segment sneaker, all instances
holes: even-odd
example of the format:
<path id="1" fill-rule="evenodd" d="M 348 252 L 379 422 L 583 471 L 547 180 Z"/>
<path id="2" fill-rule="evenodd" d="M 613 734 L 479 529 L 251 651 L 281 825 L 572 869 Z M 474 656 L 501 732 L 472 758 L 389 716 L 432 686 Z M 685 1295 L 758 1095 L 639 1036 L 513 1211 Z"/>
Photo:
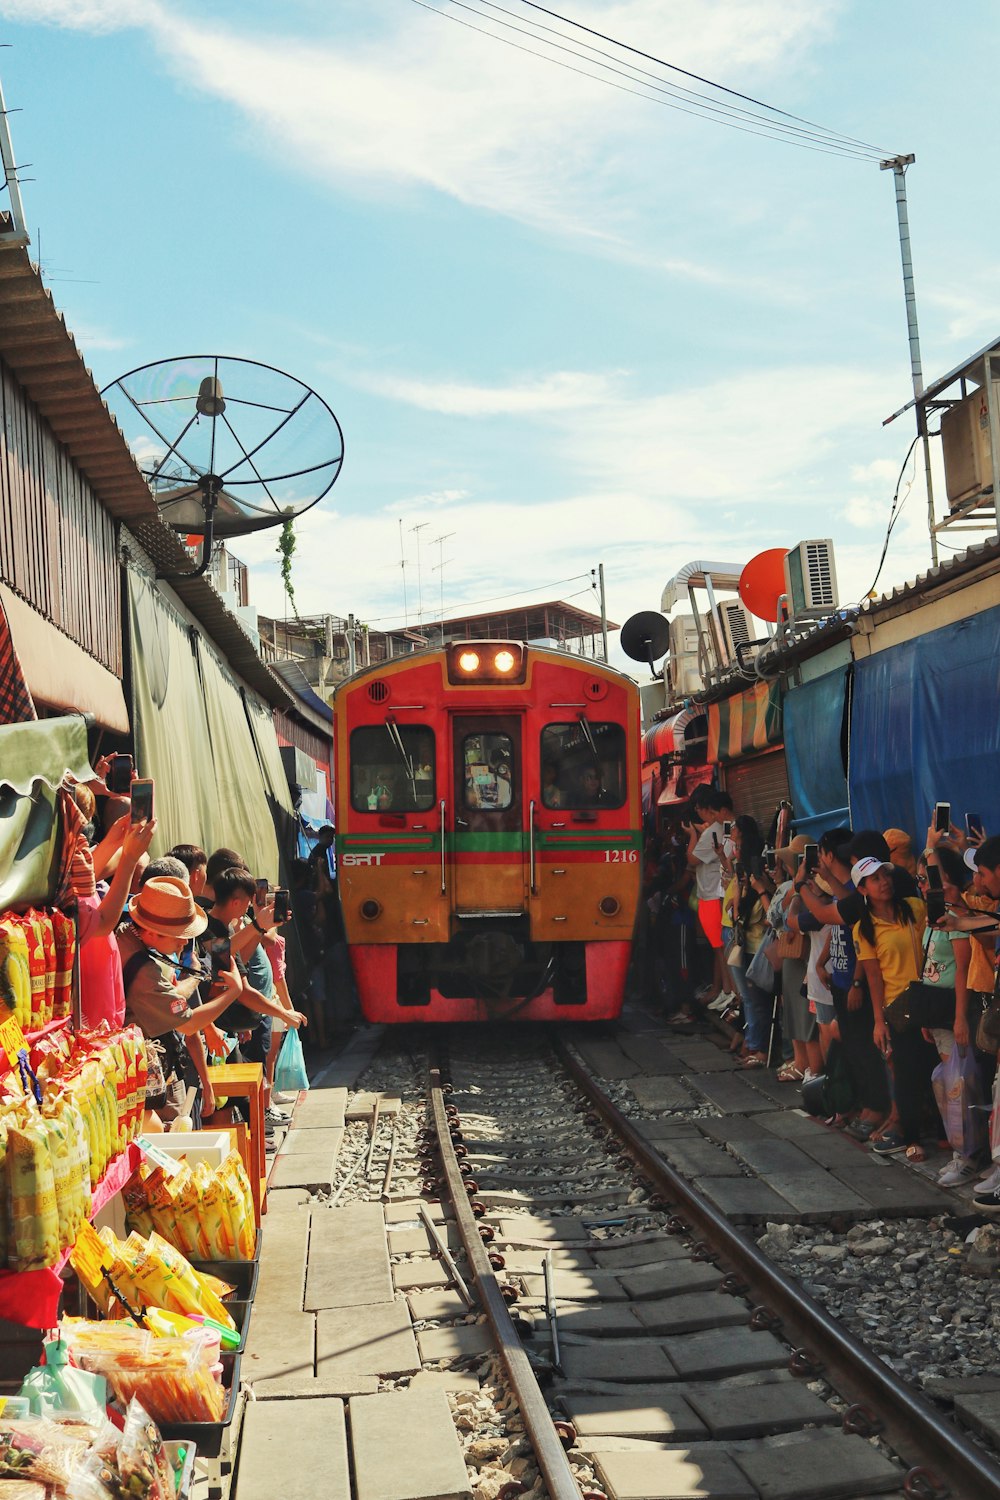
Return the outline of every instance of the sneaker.
<path id="1" fill-rule="evenodd" d="M 700 1000 L 709 995 L 714 994 L 714 985 L 709 983 L 699 986 L 695 993 L 695 998 Z"/>
<path id="2" fill-rule="evenodd" d="M 275 1105 L 292 1105 L 296 1102 L 298 1097 L 296 1093 L 287 1093 L 271 1089 L 271 1101 L 272 1107 Z"/>
<path id="3" fill-rule="evenodd" d="M 707 1010 L 718 1013 L 724 1013 L 729 1007 L 733 1005 L 735 997 L 729 994 L 724 993 L 720 993 L 715 1000 L 709 1002 L 706 1007 Z"/>
<path id="4" fill-rule="evenodd" d="M 974 1190 L 974 1195 L 982 1194 L 988 1194 L 1000 1188 L 1000 1164 L 995 1164 L 985 1173 Z"/>
<path id="5" fill-rule="evenodd" d="M 266 1129 L 273 1133 L 274 1128 L 279 1127 L 283 1128 L 287 1126 L 288 1120 L 286 1116 L 277 1111 L 272 1108 L 268 1108 L 265 1112 L 264 1116 Z"/>
<path id="6" fill-rule="evenodd" d="M 943 1187 L 956 1187 L 971 1180 L 977 1174 L 978 1168 L 972 1160 L 955 1153 L 952 1159 L 937 1175 L 937 1183 Z"/>
<path id="7" fill-rule="evenodd" d="M 986 1212 L 1000 1212 L 1000 1187 L 985 1195 L 981 1195 L 978 1191 L 974 1194 L 974 1201 L 977 1209 Z"/>

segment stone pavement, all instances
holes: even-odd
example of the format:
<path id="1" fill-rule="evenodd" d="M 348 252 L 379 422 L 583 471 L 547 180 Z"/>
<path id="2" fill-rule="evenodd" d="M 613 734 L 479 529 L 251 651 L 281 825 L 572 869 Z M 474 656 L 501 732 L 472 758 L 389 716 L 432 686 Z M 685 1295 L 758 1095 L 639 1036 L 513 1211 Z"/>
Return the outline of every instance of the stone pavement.
<path id="1" fill-rule="evenodd" d="M 660 1155 L 734 1222 L 823 1223 L 894 1217 L 927 1217 L 960 1209 L 962 1199 L 937 1187 L 929 1171 L 912 1168 L 900 1159 L 878 1157 L 843 1132 L 827 1127 L 801 1109 L 798 1085 L 779 1083 L 770 1069 L 741 1070 L 719 1036 L 664 1036 L 662 1024 L 640 1010 L 627 1011 L 613 1034 L 566 1033 L 575 1049 L 599 1079 L 628 1088 L 642 1114 L 658 1113 L 657 1119 L 635 1117 L 633 1122 Z M 707 1104 L 718 1113 L 707 1116 L 695 1112 Z M 934 1159 L 932 1172 L 945 1158 Z"/>

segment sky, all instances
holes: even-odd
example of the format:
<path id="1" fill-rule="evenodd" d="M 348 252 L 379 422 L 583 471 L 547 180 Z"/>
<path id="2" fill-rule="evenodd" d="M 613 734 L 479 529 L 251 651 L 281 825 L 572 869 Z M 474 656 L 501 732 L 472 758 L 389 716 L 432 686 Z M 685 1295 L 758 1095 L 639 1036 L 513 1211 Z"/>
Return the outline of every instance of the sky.
<path id="1" fill-rule="evenodd" d="M 515 0 L 486 14 L 485 0 L 381 0 L 218 0 L 210 9 L 180 0 L 0 0 L 0 68 L 18 162 L 33 254 L 100 387 L 134 367 L 175 356 L 216 352 L 273 364 L 316 390 L 336 414 L 345 435 L 344 469 L 330 493 L 296 523 L 295 603 L 302 614 L 334 613 L 388 626 L 422 616 L 556 596 L 593 609 L 590 569 L 604 563 L 611 618 L 658 607 L 664 582 L 695 558 L 741 564 L 761 550 L 831 536 L 843 603 L 865 597 L 874 576 L 913 420 L 881 425 L 912 394 L 892 179 L 873 162 L 799 149 L 635 96 L 618 72 L 611 87 L 470 29 L 550 24 L 575 48 L 586 37 Z M 781 109 L 895 153 L 916 152 L 907 180 L 925 379 L 942 374 L 996 335 L 1000 309 L 995 263 L 1000 207 L 990 187 L 991 145 L 970 100 L 992 97 L 1000 11 L 990 0 L 943 9 L 921 0 L 563 0 L 565 15 Z M 930 565 L 925 494 L 916 474 L 878 585 L 891 588 Z M 251 568 L 251 598 L 263 613 L 286 614 L 274 532 L 233 545 Z M 685 81 L 641 61 L 660 85 Z M 540 39 L 508 30 L 506 40 L 537 48 Z"/>

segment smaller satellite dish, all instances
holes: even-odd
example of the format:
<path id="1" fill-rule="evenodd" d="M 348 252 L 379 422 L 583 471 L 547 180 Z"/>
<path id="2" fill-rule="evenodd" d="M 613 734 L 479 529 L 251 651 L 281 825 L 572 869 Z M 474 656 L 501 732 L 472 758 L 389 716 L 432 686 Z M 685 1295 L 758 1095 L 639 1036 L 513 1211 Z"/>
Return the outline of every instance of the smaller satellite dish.
<path id="1" fill-rule="evenodd" d="M 745 565 L 739 578 L 738 591 L 743 604 L 757 618 L 764 621 L 778 622 L 778 597 L 785 592 L 784 565 L 787 549 L 773 548 L 756 555 Z"/>
<path id="2" fill-rule="evenodd" d="M 651 611 L 644 611 L 631 616 L 620 629 L 620 647 L 630 659 L 648 664 L 655 676 L 655 661 L 665 655 L 669 645 L 669 623 L 661 614 Z"/>

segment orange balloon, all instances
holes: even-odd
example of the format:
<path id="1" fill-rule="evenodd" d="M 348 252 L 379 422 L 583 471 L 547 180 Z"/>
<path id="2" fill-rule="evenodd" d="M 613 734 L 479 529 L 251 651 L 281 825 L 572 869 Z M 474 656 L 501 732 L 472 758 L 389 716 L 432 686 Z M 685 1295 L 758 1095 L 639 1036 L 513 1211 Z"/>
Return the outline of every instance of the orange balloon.
<path id="1" fill-rule="evenodd" d="M 738 587 L 739 596 L 749 611 L 760 620 L 776 622 L 778 618 L 778 597 L 785 592 L 784 569 L 783 565 L 788 549 L 773 548 L 756 555 L 745 566 L 740 576 Z"/>

